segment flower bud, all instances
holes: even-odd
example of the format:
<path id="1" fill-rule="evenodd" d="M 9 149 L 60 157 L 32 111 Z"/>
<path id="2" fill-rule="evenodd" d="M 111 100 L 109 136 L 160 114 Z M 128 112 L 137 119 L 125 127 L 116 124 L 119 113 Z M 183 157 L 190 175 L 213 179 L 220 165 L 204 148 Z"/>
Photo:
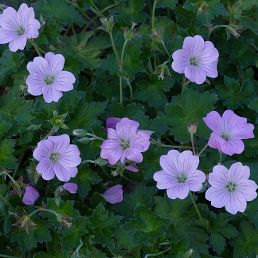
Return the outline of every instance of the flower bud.
<path id="1" fill-rule="evenodd" d="M 193 123 L 189 125 L 188 128 L 188 132 L 191 134 L 195 134 L 197 130 L 197 125 L 194 123 Z"/>
<path id="2" fill-rule="evenodd" d="M 112 16 L 108 18 L 101 18 L 100 20 L 103 26 L 102 29 L 109 33 L 113 30 L 114 25 L 113 16 Z"/>

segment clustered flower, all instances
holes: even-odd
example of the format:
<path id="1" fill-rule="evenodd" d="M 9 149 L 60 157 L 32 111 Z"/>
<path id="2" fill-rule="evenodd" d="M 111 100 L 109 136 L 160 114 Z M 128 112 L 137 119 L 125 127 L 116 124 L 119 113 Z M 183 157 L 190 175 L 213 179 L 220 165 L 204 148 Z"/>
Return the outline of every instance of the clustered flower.
<path id="1" fill-rule="evenodd" d="M 245 211 L 248 201 L 254 200 L 257 196 L 257 184 L 249 179 L 251 170 L 240 162 L 233 163 L 229 169 L 220 164 L 213 167 L 213 171 L 207 175 L 198 168 L 199 164 L 199 156 L 187 151 L 180 152 L 176 150 L 170 150 L 167 154 L 160 157 L 160 165 L 162 169 L 154 174 L 153 178 L 157 183 L 157 189 L 166 190 L 169 199 L 184 199 L 192 192 L 200 192 L 207 177 L 210 185 L 205 194 L 206 199 L 211 202 L 212 206 L 219 208 L 223 207 L 232 214 Z M 136 164 L 143 161 L 143 153 L 147 151 L 151 143 L 150 139 L 152 132 L 139 129 L 139 122 L 125 118 L 109 117 L 106 122 L 107 139 L 102 143 L 100 157 L 108 161 L 111 166 L 122 165 L 129 171 L 134 172 L 138 171 Z M 39 142 L 33 153 L 33 157 L 38 161 L 36 169 L 44 180 L 50 180 L 56 177 L 62 182 L 66 182 L 61 188 L 71 193 L 76 193 L 79 185 L 67 181 L 77 175 L 78 167 L 81 162 L 80 152 L 77 146 L 71 143 L 68 135 L 64 134 L 57 136 L 49 136 Z M 58 102 L 63 95 L 63 92 L 71 91 L 76 80 L 71 72 L 63 71 L 65 59 L 62 55 L 49 52 L 44 57 L 38 56 L 28 63 L 27 68 L 29 72 L 26 82 L 30 94 L 34 96 L 42 95 L 46 103 Z M 197 84 L 203 84 L 207 77 L 214 78 L 218 76 L 217 66 L 219 54 L 211 41 L 205 41 L 201 36 L 197 35 L 193 37 L 188 36 L 184 40 L 182 49 L 176 50 L 173 54 L 172 68 L 176 73 L 184 74 L 187 79 Z M 209 147 L 216 149 L 220 152 L 228 155 L 239 154 L 244 151 L 244 144 L 242 140 L 254 138 L 254 126 L 247 122 L 246 118 L 236 115 L 232 110 L 226 110 L 222 116 L 216 111 L 209 112 L 203 119 L 205 123 L 212 131 L 208 143 Z M 34 9 L 22 3 L 17 12 L 13 7 L 6 8 L 0 16 L 0 44 L 9 44 L 9 49 L 14 52 L 25 49 L 27 40 L 38 38 L 41 23 L 35 18 Z M 123 187 L 120 183 L 107 189 L 102 195 L 107 202 L 114 204 L 123 201 Z M 39 193 L 33 186 L 27 185 L 22 200 L 25 205 L 32 205 L 39 199 Z M 193 125 L 187 129 L 193 134 L 197 126 Z"/>

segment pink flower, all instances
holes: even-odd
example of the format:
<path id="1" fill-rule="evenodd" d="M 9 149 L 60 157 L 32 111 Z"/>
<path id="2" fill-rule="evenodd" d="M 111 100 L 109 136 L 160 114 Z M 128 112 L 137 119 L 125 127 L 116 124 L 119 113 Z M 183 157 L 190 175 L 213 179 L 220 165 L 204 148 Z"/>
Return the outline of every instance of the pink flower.
<path id="1" fill-rule="evenodd" d="M 34 187 L 30 186 L 26 186 L 25 188 L 25 192 L 23 198 L 22 197 L 22 202 L 26 205 L 34 205 L 34 204 L 37 200 L 39 198 L 39 194 L 37 190 Z"/>
<path id="2" fill-rule="evenodd" d="M 153 178 L 157 183 L 157 189 L 166 189 L 168 197 L 171 199 L 175 199 L 177 198 L 181 199 L 185 199 L 188 195 L 190 191 L 196 192 L 202 190 L 202 185 L 206 179 L 205 174 L 201 171 L 197 169 L 199 162 L 199 157 L 193 155 L 191 151 L 184 151 L 181 153 L 176 150 L 170 150 L 167 155 L 162 155 L 160 159 L 160 164 L 163 170 L 155 173 Z"/>
<path id="3" fill-rule="evenodd" d="M 41 57 L 35 57 L 32 62 L 28 62 L 27 69 L 30 73 L 26 80 L 26 84 L 28 85 L 28 91 L 31 95 L 36 96 L 43 95 L 45 102 L 49 103 L 53 101 L 57 103 L 62 96 L 63 96 L 63 92 L 71 91 L 76 80 L 73 74 L 67 71 L 63 71 L 65 61 L 64 57 L 60 54 L 56 54 L 49 52 L 45 54 L 45 58 Z"/>
<path id="4" fill-rule="evenodd" d="M 75 183 L 65 183 L 63 186 L 64 189 L 73 194 L 75 194 L 76 193 L 78 189 L 78 185 Z"/>
<path id="5" fill-rule="evenodd" d="M 135 173 L 139 171 L 139 170 L 136 165 L 131 165 L 133 164 L 126 166 L 125 169 L 131 172 L 134 172 Z"/>
<path id="6" fill-rule="evenodd" d="M 118 184 L 106 190 L 102 195 L 104 199 L 108 202 L 112 204 L 118 203 L 123 201 L 123 186 L 119 184 Z"/>
<path id="7" fill-rule="evenodd" d="M 183 44 L 183 48 L 178 50 L 173 53 L 172 57 L 174 61 L 172 63 L 172 69 L 176 72 L 182 74 L 184 73 L 186 78 L 193 82 L 197 84 L 201 84 L 205 82 L 206 77 L 216 78 L 218 76 L 217 67 L 218 59 L 219 55 L 218 50 L 214 47 L 213 43 L 209 41 L 205 41 L 201 36 L 197 35 L 193 37 L 189 36 L 185 38 Z"/>
<path id="8" fill-rule="evenodd" d="M 46 139 L 43 140 L 38 143 L 36 148 L 33 153 L 33 157 L 39 162 L 36 168 L 37 172 L 41 174 L 43 179 L 50 180 L 57 176 L 58 180 L 66 182 L 69 181 L 71 177 L 75 177 L 78 171 L 77 166 L 81 163 L 80 152 L 77 146 L 73 144 L 70 144 L 70 139 L 68 135 L 64 134 L 59 136 L 50 136 Z"/>
<path id="9" fill-rule="evenodd" d="M 119 160 L 123 165 L 127 160 L 132 161 L 136 163 L 140 163 L 143 159 L 142 152 L 147 151 L 150 145 L 150 131 L 138 130 L 139 123 L 133 120 L 127 118 L 123 118 L 121 121 L 116 124 L 116 129 L 108 128 L 108 139 L 103 142 L 101 146 L 101 153 L 100 155 L 102 159 L 107 159 L 111 165 L 116 164 Z"/>
<path id="10" fill-rule="evenodd" d="M 24 50 L 27 40 L 33 38 L 37 38 L 39 34 L 38 29 L 39 31 L 40 25 L 39 21 L 35 19 L 34 11 L 32 7 L 28 8 L 27 4 L 21 4 L 17 12 L 13 7 L 7 7 L 0 16 L 0 44 L 4 44 L 9 43 L 9 47 L 10 51 L 15 52 L 19 49 Z"/>
<path id="11" fill-rule="evenodd" d="M 108 119 L 107 117 L 106 124 L 106 129 L 110 128 L 115 129 L 116 129 L 116 124 L 121 121 L 121 118 L 115 117 L 109 117 Z"/>
<path id="12" fill-rule="evenodd" d="M 207 200 L 211 201 L 211 205 L 217 208 L 225 207 L 226 211 L 232 214 L 236 214 L 238 212 L 244 212 L 247 206 L 247 201 L 253 201 L 257 196 L 256 189 L 257 191 L 257 186 L 255 182 L 249 179 L 250 174 L 250 170 L 248 166 L 243 166 L 241 162 L 236 163 L 232 164 L 229 170 L 225 167 L 221 165 L 218 165 L 213 168 L 213 172 L 209 174 L 209 178 L 208 181 L 211 186 L 206 192 L 205 196 Z"/>
<path id="13" fill-rule="evenodd" d="M 239 154 L 243 152 L 244 148 L 244 144 L 242 139 L 246 139 L 255 138 L 253 133 L 254 127 L 252 124 L 248 123 L 246 118 L 238 116 L 234 112 L 230 110 L 226 110 L 221 118 L 218 112 L 214 111 L 210 112 L 203 119 L 207 126 L 213 131 L 209 139 L 208 145 L 212 148 L 214 148 L 228 155 Z"/>

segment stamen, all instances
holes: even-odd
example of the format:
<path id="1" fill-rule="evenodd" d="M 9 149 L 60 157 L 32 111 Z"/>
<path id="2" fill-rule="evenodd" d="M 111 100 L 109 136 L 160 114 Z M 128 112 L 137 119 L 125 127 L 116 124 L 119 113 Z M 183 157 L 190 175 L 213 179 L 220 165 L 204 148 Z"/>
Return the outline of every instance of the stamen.
<path id="1" fill-rule="evenodd" d="M 197 66 L 198 64 L 197 58 L 195 57 L 190 57 L 190 65 Z"/>
<path id="2" fill-rule="evenodd" d="M 60 156 L 60 154 L 56 152 L 54 152 L 50 154 L 49 159 L 54 162 L 57 162 Z"/>
<path id="3" fill-rule="evenodd" d="M 226 186 L 227 190 L 230 192 L 232 192 L 236 190 L 236 184 L 235 183 L 230 181 Z"/>
<path id="4" fill-rule="evenodd" d="M 181 173 L 179 173 L 176 178 L 177 178 L 179 184 L 180 183 L 185 183 L 185 182 L 187 178 L 185 174 Z"/>
<path id="5" fill-rule="evenodd" d="M 121 140 L 120 143 L 120 145 L 122 148 L 124 150 L 130 147 L 130 142 L 126 140 Z"/>
<path id="6" fill-rule="evenodd" d="M 55 78 L 53 75 L 48 75 L 44 78 L 44 82 L 48 85 L 50 85 L 54 82 Z"/>
<path id="7" fill-rule="evenodd" d="M 20 26 L 16 28 L 16 31 L 17 35 L 21 36 L 22 35 L 25 33 L 25 29 L 21 26 Z"/>

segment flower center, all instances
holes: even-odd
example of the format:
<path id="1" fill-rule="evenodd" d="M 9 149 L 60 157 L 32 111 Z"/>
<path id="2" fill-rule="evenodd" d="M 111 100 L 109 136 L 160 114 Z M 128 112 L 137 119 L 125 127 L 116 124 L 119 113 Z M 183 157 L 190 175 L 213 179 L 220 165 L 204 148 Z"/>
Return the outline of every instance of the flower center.
<path id="1" fill-rule="evenodd" d="M 190 57 L 190 65 L 197 66 L 198 65 L 198 61 L 196 57 Z"/>
<path id="2" fill-rule="evenodd" d="M 236 190 L 236 183 L 235 183 L 231 181 L 226 185 L 227 190 L 230 192 L 232 192 Z"/>
<path id="3" fill-rule="evenodd" d="M 21 36 L 22 35 L 25 33 L 25 29 L 21 26 L 18 26 L 16 29 L 16 31 L 17 35 Z"/>
<path id="4" fill-rule="evenodd" d="M 130 142 L 127 140 L 121 140 L 120 143 L 121 148 L 124 150 L 130 147 Z"/>
<path id="5" fill-rule="evenodd" d="M 223 139 L 227 141 L 230 140 L 230 136 L 229 133 L 225 132 L 223 132 L 221 136 Z"/>
<path id="6" fill-rule="evenodd" d="M 178 183 L 185 183 L 185 182 L 187 178 L 185 174 L 181 173 L 179 173 L 176 178 L 177 178 Z"/>
<path id="7" fill-rule="evenodd" d="M 60 156 L 60 154 L 56 152 L 52 152 L 49 157 L 50 160 L 54 162 L 57 162 Z"/>
<path id="8" fill-rule="evenodd" d="M 54 78 L 55 79 L 53 75 L 48 75 L 44 78 L 44 82 L 48 85 L 50 85 L 54 82 Z"/>

